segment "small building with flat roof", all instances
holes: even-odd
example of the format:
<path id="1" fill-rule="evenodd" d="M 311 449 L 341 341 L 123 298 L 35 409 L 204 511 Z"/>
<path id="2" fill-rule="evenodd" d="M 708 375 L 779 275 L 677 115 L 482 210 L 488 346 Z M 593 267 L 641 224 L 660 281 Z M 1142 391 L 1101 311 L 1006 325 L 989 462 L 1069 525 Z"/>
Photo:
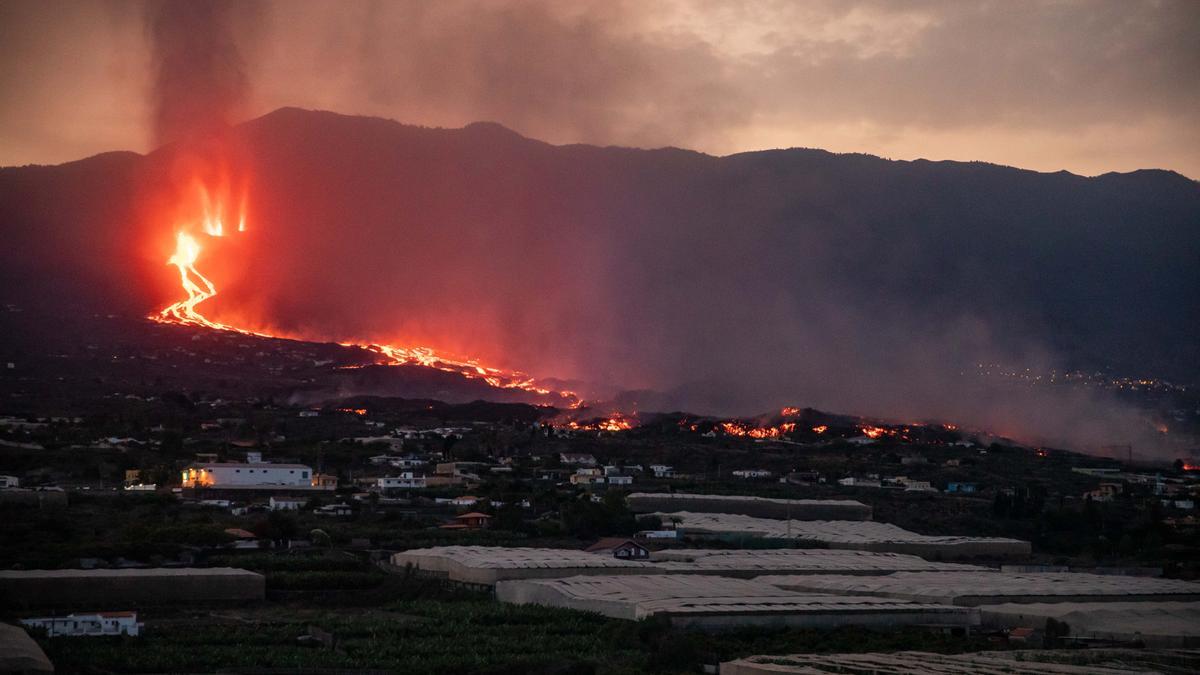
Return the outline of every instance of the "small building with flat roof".
<path id="1" fill-rule="evenodd" d="M 78 637 L 127 635 L 137 637 L 143 624 L 138 622 L 136 612 L 126 611 L 117 612 L 100 612 L 81 614 L 74 613 L 61 616 L 41 617 L 22 619 L 21 623 L 26 627 L 44 629 L 48 637 L 59 637 L 63 636 Z"/>
<path id="2" fill-rule="evenodd" d="M 182 486 L 186 488 L 203 487 L 208 488 L 215 487 L 280 485 L 285 486 L 304 486 L 311 487 L 313 483 L 313 473 L 310 466 L 298 464 L 246 463 L 222 462 L 193 463 L 182 472 Z"/>
<path id="3" fill-rule="evenodd" d="M 939 654 L 922 652 L 827 654 L 755 655 L 720 664 L 719 675 L 812 675 L 830 673 L 889 675 L 1142 675 L 1149 673 L 1200 672 L 1200 653 L 1194 652 L 1116 649 L 1089 649 L 1081 650 L 994 651 L 959 654 Z"/>
<path id="4" fill-rule="evenodd" d="M 712 538 L 735 542 L 757 539 L 793 540 L 833 548 L 911 554 L 940 559 L 984 558 L 1018 558 L 1028 556 L 1032 550 L 1028 541 L 1004 538 L 932 535 L 923 535 L 909 531 L 892 524 L 861 520 L 780 520 L 725 513 L 674 512 L 658 514 L 664 522 L 674 522 L 676 530 L 688 536 Z"/>
<path id="5" fill-rule="evenodd" d="M 897 571 L 980 570 L 974 566 L 928 561 L 912 555 L 816 549 L 720 550 L 673 549 L 651 553 L 651 559 L 622 558 L 572 549 L 489 547 L 485 546 L 445 546 L 410 550 L 394 554 L 389 563 L 396 568 L 410 568 L 424 574 L 467 584 L 491 586 L 501 579 L 553 578 L 594 574 L 689 574 L 747 578 L 770 574 L 820 574 L 879 575 Z"/>
<path id="6" fill-rule="evenodd" d="M 1193 649 L 1200 648 L 1200 602 L 1172 601 L 1155 601 L 1011 603 L 978 606 L 984 626 L 1003 629 L 1027 626 L 1041 627 L 1051 618 L 1068 624 L 1071 638 L 1127 642 L 1140 642 L 1151 648 Z"/>
<path id="7" fill-rule="evenodd" d="M 761 518 L 804 520 L 871 520 L 873 510 L 870 506 L 854 500 L 810 499 L 784 499 L 735 495 L 715 495 L 684 493 L 651 493 L 639 492 L 630 494 L 627 498 L 629 509 L 637 513 L 673 512 L 680 511 L 700 513 L 736 514 Z"/>
<path id="8" fill-rule="evenodd" d="M 885 628 L 909 625 L 939 626 L 964 628 L 979 624 L 977 610 L 938 604 L 877 598 L 797 593 L 755 581 L 712 576 L 674 575 L 598 575 L 548 579 L 506 580 L 496 585 L 496 599 L 516 604 L 534 604 L 595 612 L 617 619 L 638 620 L 654 616 L 665 616 L 673 626 L 709 630 L 735 629 L 750 626 L 824 628 L 853 625 Z"/>
<path id="9" fill-rule="evenodd" d="M 757 580 L 789 590 L 895 598 L 967 606 L 1009 603 L 1143 601 L 1200 601 L 1200 583 L 1169 579 L 1074 573 L 1035 573 L 1023 574 L 987 571 L 944 571 L 940 572 L 903 572 L 871 577 L 838 575 L 762 576 Z"/>

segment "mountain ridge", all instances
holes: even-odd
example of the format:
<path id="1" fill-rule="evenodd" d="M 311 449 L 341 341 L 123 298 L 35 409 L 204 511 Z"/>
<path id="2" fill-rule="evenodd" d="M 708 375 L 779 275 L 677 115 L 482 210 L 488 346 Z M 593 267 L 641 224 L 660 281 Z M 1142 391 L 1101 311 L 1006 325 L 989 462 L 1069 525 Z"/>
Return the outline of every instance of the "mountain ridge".
<path id="1" fill-rule="evenodd" d="M 398 337 L 537 375 L 672 392 L 683 398 L 662 404 L 702 412 L 752 413 L 789 399 L 864 414 L 970 419 L 958 409 L 955 375 L 976 363 L 1005 361 L 1098 368 L 1197 382 L 1200 350 L 1188 327 L 1199 324 L 1200 185 L 1172 171 L 1151 170 L 1087 177 L 1064 172 L 1046 173 L 979 162 L 900 160 L 808 149 L 754 151 L 721 157 L 672 148 L 639 149 L 543 143 L 490 122 L 457 129 L 429 129 L 378 118 L 282 109 L 233 128 L 226 142 L 251 174 L 251 223 L 236 261 L 205 257 L 222 291 L 211 308 L 248 307 L 260 323 L 318 339 L 390 340 Z M 59 166 L 0 169 L 0 224 L 12 245 L 0 254 L 0 294 L 149 312 L 180 293 L 164 252 L 145 244 L 170 237 L 170 226 L 144 205 L 168 184 L 176 161 L 209 148 L 176 143 L 145 155 L 109 153 Z"/>
<path id="2" fill-rule="evenodd" d="M 324 110 L 285 106 L 231 126 L 232 132 L 285 118 L 316 120 L 362 121 L 405 130 L 450 133 L 460 132 L 470 134 L 482 132 L 554 148 L 570 148 L 643 152 L 675 152 L 721 160 L 741 157 L 762 156 L 778 153 L 790 153 L 841 158 L 857 158 L 904 165 L 943 165 L 955 167 L 976 166 L 1025 172 L 1043 176 L 1062 175 L 1089 180 L 1150 175 L 1181 179 L 1191 185 L 1200 184 L 1200 180 L 1191 178 L 1174 170 L 1152 167 L 1145 167 L 1124 171 L 1110 171 L 1093 175 L 1078 174 L 1065 169 L 1044 171 L 982 160 L 934 159 L 922 157 L 910 159 L 896 159 L 859 151 L 839 152 L 817 147 L 799 146 L 753 149 L 719 155 L 677 146 L 642 147 L 585 143 L 571 143 L 555 144 L 527 136 L 498 122 L 485 120 L 471 122 L 461 127 L 443 127 L 412 124 L 381 116 L 349 114 Z M 169 151 L 177 144 L 169 143 L 142 153 L 129 150 L 113 150 L 55 164 L 0 165 L 0 170 L 62 167 L 116 155 L 147 157 L 162 151 Z"/>

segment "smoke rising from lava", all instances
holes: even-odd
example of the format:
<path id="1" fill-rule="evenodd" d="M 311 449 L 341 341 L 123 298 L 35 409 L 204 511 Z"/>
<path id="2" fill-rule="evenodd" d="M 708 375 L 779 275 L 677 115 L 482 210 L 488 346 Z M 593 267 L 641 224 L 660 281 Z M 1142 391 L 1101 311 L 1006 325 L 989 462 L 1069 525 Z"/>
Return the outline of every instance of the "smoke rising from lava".
<path id="1" fill-rule="evenodd" d="M 239 128 L 231 141 L 255 181 L 250 200 L 256 218 L 237 259 L 208 256 L 198 264 L 221 290 L 205 311 L 215 321 L 299 337 L 428 346 L 488 363 L 584 384 L 588 398 L 616 396 L 630 408 L 752 415 L 787 403 L 896 419 L 942 419 L 1021 439 L 1089 448 L 1131 440 L 1142 452 L 1149 444 L 1139 412 L 1095 391 L 988 384 L 972 376 L 978 363 L 1060 366 L 1053 325 L 1017 299 L 1029 286 L 978 283 L 989 275 L 1027 276 L 1029 269 L 996 269 L 995 256 L 1005 241 L 985 222 L 955 229 L 970 208 L 944 214 L 941 194 L 871 194 L 888 212 L 842 186 L 851 178 L 823 172 L 821 158 L 796 160 L 770 153 L 720 159 L 677 150 L 651 151 L 546 146 L 488 124 L 447 132 L 404 128 L 384 121 L 282 111 Z M 253 12 L 236 3 L 158 4 L 148 17 L 156 54 L 155 127 L 162 140 L 198 138 L 223 127 L 246 100 L 248 84 L 238 32 L 253 26 Z M 1031 231 L 1023 244 L 1034 250 L 1048 243 Z"/>
<path id="2" fill-rule="evenodd" d="M 252 26 L 257 10 L 253 3 L 230 0 L 202 0 L 194 2 L 177 2 L 161 0 L 146 5 L 146 27 L 151 47 L 154 78 L 152 95 L 155 137 L 159 144 L 182 139 L 199 138 L 217 133 L 239 118 L 250 90 L 238 29 Z"/>

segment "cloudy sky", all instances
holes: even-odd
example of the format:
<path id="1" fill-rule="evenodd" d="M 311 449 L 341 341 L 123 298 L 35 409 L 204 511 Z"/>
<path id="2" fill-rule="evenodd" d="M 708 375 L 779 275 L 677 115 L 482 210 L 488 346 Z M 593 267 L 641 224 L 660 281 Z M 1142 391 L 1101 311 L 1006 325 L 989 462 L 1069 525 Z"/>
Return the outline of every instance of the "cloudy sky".
<path id="1" fill-rule="evenodd" d="M 457 126 L 489 119 L 543 140 L 656 147 L 670 144 L 720 154 L 763 148 L 803 146 L 897 158 L 976 159 L 1048 171 L 1064 169 L 1087 175 L 1157 166 L 1200 177 L 1200 3 L 1194 0 L 914 1 L 837 0 L 736 2 L 731 0 L 438 2 L 235 2 L 224 10 L 246 86 L 230 121 L 246 119 L 286 105 L 382 116 L 426 126 Z M 61 162 L 112 149 L 149 150 L 156 142 L 153 95 L 158 70 L 152 4 L 113 1 L 3 0 L 0 4 L 0 165 Z"/>

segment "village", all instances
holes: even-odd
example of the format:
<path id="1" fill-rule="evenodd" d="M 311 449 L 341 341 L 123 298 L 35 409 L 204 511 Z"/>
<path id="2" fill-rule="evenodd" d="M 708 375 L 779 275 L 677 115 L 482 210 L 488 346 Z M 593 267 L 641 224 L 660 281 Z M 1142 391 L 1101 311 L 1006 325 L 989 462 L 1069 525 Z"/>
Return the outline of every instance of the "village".
<path id="1" fill-rule="evenodd" d="M 491 390 L 494 402 L 477 400 L 480 383 L 434 370 L 377 364 L 377 355 L 355 348 L 153 327 L 139 350 L 121 346 L 132 325 L 118 317 L 103 321 L 81 345 L 50 332 L 0 370 L 6 413 L 0 416 L 0 592 L 5 645 L 42 668 L 210 672 L 263 665 L 407 672 L 742 672 L 801 653 L 894 652 L 897 647 L 962 654 L 963 669 L 1005 655 L 1137 649 L 1144 657 L 1195 645 L 1199 473 L 1187 448 L 1167 462 L 1118 445 L 1089 454 L 1029 445 L 939 420 L 888 421 L 791 406 L 733 420 L 682 413 L 624 413 L 605 406 L 556 407 L 521 390 Z M 1170 392 L 1167 408 L 1193 407 L 1190 392 Z M 479 637 L 471 649 L 446 649 L 467 631 Z M 375 389 L 375 395 L 335 396 L 345 387 Z M 404 394 L 434 391 L 447 400 Z"/>
<path id="2" fill-rule="evenodd" d="M 868 424 L 811 410 L 787 409 L 761 419 L 725 421 L 673 415 L 642 419 L 638 426 L 608 430 L 599 422 L 561 423 L 539 406 L 358 397 L 314 406 L 286 406 L 253 399 L 147 397 L 121 400 L 131 423 L 97 415 L 1 418 L 0 506 L 7 522 L 0 583 L 7 619 L 28 630 L 55 663 L 95 656 L 86 640 L 133 640 L 132 646 L 177 642 L 180 622 L 229 626 L 224 607 L 239 606 L 244 620 L 272 621 L 297 634 L 270 649 L 328 649 L 331 664 L 347 657 L 337 635 L 349 607 L 417 606 L 447 610 L 460 601 L 491 611 L 599 613 L 605 621 L 660 621 L 665 639 L 689 642 L 689 664 L 756 657 L 730 636 L 755 627 L 776 631 L 784 642 L 827 631 L 911 632 L 958 645 L 956 651 L 1055 647 L 1176 648 L 1196 645 L 1200 603 L 1195 502 L 1200 476 L 1188 462 L 1153 466 L 1000 442 L 940 426 Z M 695 636 L 716 631 L 733 641 L 721 655 L 694 649 Z M 275 607 L 307 608 L 305 621 L 278 623 Z M 773 433 L 783 423 L 812 428 L 804 433 Z M 382 660 L 402 671 L 404 660 Z"/>

